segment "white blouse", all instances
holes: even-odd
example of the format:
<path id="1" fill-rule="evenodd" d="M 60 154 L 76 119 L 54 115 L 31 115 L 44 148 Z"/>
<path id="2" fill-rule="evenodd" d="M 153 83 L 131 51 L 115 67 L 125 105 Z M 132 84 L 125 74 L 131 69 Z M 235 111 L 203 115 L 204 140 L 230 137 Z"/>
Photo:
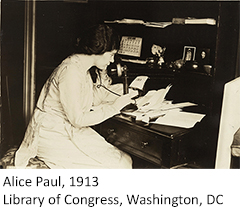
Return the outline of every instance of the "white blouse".
<path id="1" fill-rule="evenodd" d="M 102 156 L 99 152 L 103 150 L 105 145 L 109 149 L 109 145 L 99 134 L 96 138 L 96 132 L 89 127 L 98 124 L 120 112 L 120 108 L 114 107 L 113 101 L 117 97 L 109 94 L 109 102 L 107 99 L 108 92 L 101 88 L 97 88 L 93 83 L 88 69 L 92 66 L 88 56 L 82 55 L 72 55 L 64 60 L 53 72 L 45 84 L 40 94 L 34 113 L 26 131 L 23 141 L 15 156 L 15 166 L 21 168 L 26 167 L 29 159 L 37 155 L 41 158 L 51 167 L 62 167 L 60 163 L 65 164 L 63 168 L 71 168 L 71 160 L 79 160 L 86 161 L 86 164 L 90 163 L 87 158 L 82 158 L 88 156 L 99 162 L 103 168 Z M 69 162 L 64 161 L 64 158 L 59 158 L 66 153 L 64 149 L 70 146 L 68 142 L 74 143 L 73 149 L 69 151 L 71 156 L 71 152 L 76 151 L 75 146 L 82 151 L 89 152 L 82 155 L 77 153 L 74 159 L 70 157 Z M 55 151 L 56 155 L 54 157 L 51 150 L 59 146 L 63 147 Z M 94 154 L 100 156 L 91 156 L 93 151 L 88 150 L 88 145 L 85 144 L 89 144 L 89 149 L 95 148 Z M 87 168 L 80 163 L 79 167 Z M 91 144 L 95 140 L 100 140 Z M 99 143 L 101 147 L 98 151 Z M 102 99 L 105 103 L 101 104 Z M 86 138 L 86 130 L 88 136 Z"/>

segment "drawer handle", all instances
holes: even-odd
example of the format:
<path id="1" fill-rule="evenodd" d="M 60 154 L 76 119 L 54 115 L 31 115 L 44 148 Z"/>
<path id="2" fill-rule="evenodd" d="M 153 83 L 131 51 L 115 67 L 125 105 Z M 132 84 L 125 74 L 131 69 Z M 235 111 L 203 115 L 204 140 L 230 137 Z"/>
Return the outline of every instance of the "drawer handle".
<path id="1" fill-rule="evenodd" d="M 149 142 L 141 142 L 141 147 L 142 149 L 147 147 L 149 144 Z"/>

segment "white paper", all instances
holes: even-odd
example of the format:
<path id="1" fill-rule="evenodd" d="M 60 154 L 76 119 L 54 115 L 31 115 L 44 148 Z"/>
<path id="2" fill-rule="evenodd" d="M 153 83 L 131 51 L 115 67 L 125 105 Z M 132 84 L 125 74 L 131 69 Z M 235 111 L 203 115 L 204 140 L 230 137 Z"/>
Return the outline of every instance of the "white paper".
<path id="1" fill-rule="evenodd" d="M 209 18 L 201 19 L 197 19 L 193 18 L 191 19 L 185 19 L 185 24 L 205 24 L 212 25 L 216 25 L 216 20 L 214 19 Z"/>
<path id="2" fill-rule="evenodd" d="M 146 110 L 153 109 L 151 110 L 157 109 L 161 109 L 167 93 L 172 86 L 173 85 L 168 85 L 165 89 L 153 90 L 149 91 L 145 96 L 138 99 L 137 101 L 137 105 L 140 111 L 141 110 Z"/>
<path id="3" fill-rule="evenodd" d="M 141 90 L 143 90 L 143 88 L 147 79 L 150 77 L 147 76 L 137 76 L 132 82 L 129 86 L 129 88 L 133 88 Z"/>
<path id="4" fill-rule="evenodd" d="M 163 117 L 164 117 L 163 121 L 169 117 L 173 113 L 180 112 L 183 107 L 193 106 L 197 106 L 197 104 L 189 102 L 185 102 L 174 104 L 172 104 L 172 101 L 166 101 L 165 99 L 166 95 L 172 86 L 173 85 L 168 85 L 166 88 L 157 90 L 151 90 L 144 96 L 137 99 L 136 100 L 136 104 L 138 108 L 138 110 L 131 112 L 122 112 L 123 114 L 131 116 L 136 118 L 136 120 L 141 121 L 148 123 L 152 121 L 151 120 L 155 119 L 159 117 L 159 121 Z M 197 117 L 199 116 L 193 114 L 181 113 L 180 117 L 181 119 L 183 115 L 188 119 L 186 120 L 179 119 L 181 120 L 176 119 L 176 123 L 168 123 L 169 121 L 165 123 L 161 123 L 164 124 L 183 127 L 192 127 L 196 122 L 194 118 L 193 120 L 193 117 Z M 141 88 L 142 85 L 142 88 L 145 82 L 148 77 L 144 76 L 139 76 L 139 78 L 137 77 L 134 81 L 129 87 L 135 87 Z M 199 121 L 198 118 L 197 121 Z M 157 120 L 156 123 L 158 123 Z"/>
<path id="5" fill-rule="evenodd" d="M 174 126 L 178 127 L 189 128 L 193 127 L 197 122 L 200 122 L 205 115 L 206 114 L 201 114 L 195 113 L 185 112 L 177 110 L 169 110 L 163 117 L 159 117 L 156 121 L 150 123 L 152 123 L 164 125 Z"/>
<path id="6" fill-rule="evenodd" d="M 182 108 L 192 106 L 197 106 L 197 104 L 189 102 L 181 102 L 183 103 L 170 104 L 166 104 L 162 105 L 161 110 L 164 110 L 162 111 L 167 110 L 171 110 L 177 108 Z"/>

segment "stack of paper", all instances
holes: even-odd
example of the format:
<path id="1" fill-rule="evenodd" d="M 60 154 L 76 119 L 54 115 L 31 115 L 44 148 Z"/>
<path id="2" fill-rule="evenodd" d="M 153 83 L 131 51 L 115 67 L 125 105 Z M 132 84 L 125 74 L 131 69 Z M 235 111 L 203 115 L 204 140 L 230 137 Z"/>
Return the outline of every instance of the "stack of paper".
<path id="1" fill-rule="evenodd" d="M 166 95 L 172 86 L 173 85 L 168 85 L 166 88 L 157 90 L 150 90 L 145 96 L 141 97 L 137 100 L 137 105 L 139 109 L 139 110 L 144 111 L 153 110 L 157 109 L 157 110 L 162 108 L 164 100 L 165 100 Z"/>
<path id="2" fill-rule="evenodd" d="M 127 24 L 137 24 L 144 25 L 148 27 L 163 28 L 173 24 L 203 24 L 212 25 L 216 25 L 216 20 L 212 18 L 173 18 L 172 21 L 150 22 L 146 22 L 142 20 L 124 18 L 124 19 L 121 20 L 105 21 L 105 23 L 110 23 Z"/>
<path id="3" fill-rule="evenodd" d="M 105 21 L 105 23 L 111 23 L 126 24 L 137 24 L 144 25 L 150 27 L 164 28 L 172 24 L 172 22 L 146 22 L 142 20 L 132 19 L 125 18 L 121 20 Z"/>
<path id="4" fill-rule="evenodd" d="M 136 111 L 130 112 L 122 111 L 123 114 L 131 116 L 135 118 L 136 120 L 148 123 L 160 124 L 165 125 L 181 127 L 186 128 L 190 128 L 194 126 L 198 122 L 200 122 L 205 115 L 201 114 L 185 112 L 182 111 L 182 108 L 192 106 L 197 106 L 197 104 L 189 102 L 185 102 L 173 104 L 172 101 L 165 100 L 166 95 L 172 86 L 173 85 L 168 85 L 166 88 L 157 90 L 151 90 L 144 96 L 136 99 L 136 103 L 138 108 Z M 148 77 L 144 76 L 138 76 L 130 86 L 140 89 L 146 81 Z"/>
<path id="5" fill-rule="evenodd" d="M 164 125 L 174 126 L 178 127 L 189 128 L 193 127 L 197 122 L 200 122 L 205 115 L 206 114 L 201 114 L 186 112 L 181 111 L 177 110 L 170 110 L 163 116 L 158 118 L 156 121 L 150 123 L 152 123 Z"/>

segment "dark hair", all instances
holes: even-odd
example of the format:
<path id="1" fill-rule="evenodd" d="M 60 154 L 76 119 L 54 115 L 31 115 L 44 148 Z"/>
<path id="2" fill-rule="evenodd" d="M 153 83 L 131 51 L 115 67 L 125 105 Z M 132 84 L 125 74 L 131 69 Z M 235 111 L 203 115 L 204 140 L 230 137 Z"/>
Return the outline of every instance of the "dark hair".
<path id="1" fill-rule="evenodd" d="M 78 41 L 76 47 L 76 53 L 81 53 L 90 55 L 93 54 L 103 54 L 108 51 L 117 50 L 119 49 L 119 45 L 120 45 L 119 41 L 119 37 L 117 33 L 110 27 L 107 25 L 103 24 L 99 24 L 91 27 L 83 33 L 82 37 L 78 38 Z"/>

